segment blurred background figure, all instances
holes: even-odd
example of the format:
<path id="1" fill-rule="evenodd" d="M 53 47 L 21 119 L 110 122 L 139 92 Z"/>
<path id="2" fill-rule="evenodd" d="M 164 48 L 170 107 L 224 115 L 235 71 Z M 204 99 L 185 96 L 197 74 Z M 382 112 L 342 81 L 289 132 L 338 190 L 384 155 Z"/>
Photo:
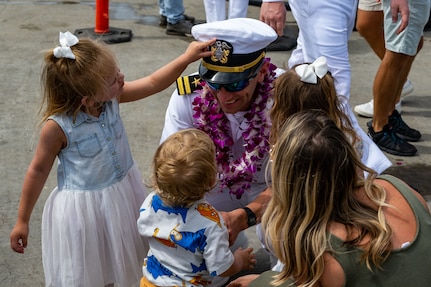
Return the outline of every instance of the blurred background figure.
<path id="1" fill-rule="evenodd" d="M 386 51 L 383 25 L 384 19 L 382 3 L 374 0 L 359 0 L 356 22 L 356 29 L 367 42 L 378 57 L 382 60 Z M 363 104 L 355 105 L 354 110 L 358 115 L 373 118 L 374 102 L 372 98 L 370 101 Z M 413 92 L 414 88 L 410 80 L 407 79 L 404 84 L 401 93 L 397 95 L 395 108 L 401 115 L 401 97 L 405 97 Z"/>
<path id="2" fill-rule="evenodd" d="M 203 0 L 205 9 L 206 19 L 207 23 L 229 19 L 234 18 L 245 18 L 247 15 L 249 0 L 228 0 L 228 14 L 226 18 L 226 0 Z"/>
<path id="3" fill-rule="evenodd" d="M 170 35 L 174 35 L 185 36 L 191 35 L 191 29 L 194 23 L 195 18 L 184 14 L 185 8 L 184 10 L 183 0 L 159 0 L 159 10 L 160 18 L 159 25 L 166 28 L 166 34 Z"/>

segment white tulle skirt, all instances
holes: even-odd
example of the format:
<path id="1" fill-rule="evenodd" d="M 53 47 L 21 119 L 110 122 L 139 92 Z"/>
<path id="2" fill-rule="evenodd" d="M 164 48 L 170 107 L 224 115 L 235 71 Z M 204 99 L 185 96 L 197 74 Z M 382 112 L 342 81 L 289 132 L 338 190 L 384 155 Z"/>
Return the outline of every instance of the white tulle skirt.
<path id="1" fill-rule="evenodd" d="M 46 286 L 91 287 L 97 287 L 115 283 L 115 286 L 131 286 L 137 283 L 142 276 L 142 263 L 147 253 L 148 248 L 146 243 L 138 233 L 136 220 L 139 216 L 139 209 L 147 194 L 140 174 L 136 166 L 133 166 L 123 180 L 107 188 L 96 191 L 78 191 L 64 190 L 60 191 L 56 188 L 50 195 L 45 204 L 42 221 L 42 249 Z"/>

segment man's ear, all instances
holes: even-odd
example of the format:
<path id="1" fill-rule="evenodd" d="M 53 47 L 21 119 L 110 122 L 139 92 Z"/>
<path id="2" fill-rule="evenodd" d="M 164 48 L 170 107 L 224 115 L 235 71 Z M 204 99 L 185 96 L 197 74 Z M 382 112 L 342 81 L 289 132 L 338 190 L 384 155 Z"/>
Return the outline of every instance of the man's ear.
<path id="1" fill-rule="evenodd" d="M 262 82 L 264 79 L 264 78 L 268 71 L 269 65 L 270 63 L 267 61 L 265 61 L 260 68 L 257 75 L 258 82 Z"/>

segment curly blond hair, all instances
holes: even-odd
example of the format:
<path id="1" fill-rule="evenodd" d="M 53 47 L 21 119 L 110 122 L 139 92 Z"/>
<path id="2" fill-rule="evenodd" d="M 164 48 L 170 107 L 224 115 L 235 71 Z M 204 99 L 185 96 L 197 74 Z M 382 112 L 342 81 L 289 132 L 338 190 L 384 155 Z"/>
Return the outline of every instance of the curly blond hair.
<path id="1" fill-rule="evenodd" d="M 209 136 L 204 132 L 200 130 L 192 128 L 179 131 L 168 137 L 157 149 L 153 159 L 153 170 L 151 178 L 152 183 L 150 187 L 156 190 L 162 199 L 164 203 L 170 206 L 181 206 L 188 207 L 196 201 L 203 198 L 204 194 L 213 188 L 216 182 L 217 170 L 215 158 L 215 147 L 213 142 Z"/>

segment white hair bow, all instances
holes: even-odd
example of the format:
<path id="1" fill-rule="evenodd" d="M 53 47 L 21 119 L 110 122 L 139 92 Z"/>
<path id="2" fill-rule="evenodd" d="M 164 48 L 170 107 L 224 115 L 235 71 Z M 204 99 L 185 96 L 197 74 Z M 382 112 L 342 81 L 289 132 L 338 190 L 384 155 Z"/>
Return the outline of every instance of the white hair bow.
<path id="1" fill-rule="evenodd" d="M 300 76 L 301 81 L 308 83 L 315 84 L 317 83 L 317 77 L 321 78 L 320 79 L 324 77 L 328 71 L 327 59 L 323 56 L 322 56 L 318 58 L 311 64 L 302 64 L 296 67 L 295 69 L 296 73 Z"/>
<path id="2" fill-rule="evenodd" d="M 57 58 L 64 58 L 75 59 L 75 56 L 72 51 L 70 47 L 76 45 L 79 41 L 77 37 L 68 31 L 64 33 L 62 32 L 59 33 L 59 38 L 60 46 L 56 47 L 53 51 L 54 56 Z"/>

